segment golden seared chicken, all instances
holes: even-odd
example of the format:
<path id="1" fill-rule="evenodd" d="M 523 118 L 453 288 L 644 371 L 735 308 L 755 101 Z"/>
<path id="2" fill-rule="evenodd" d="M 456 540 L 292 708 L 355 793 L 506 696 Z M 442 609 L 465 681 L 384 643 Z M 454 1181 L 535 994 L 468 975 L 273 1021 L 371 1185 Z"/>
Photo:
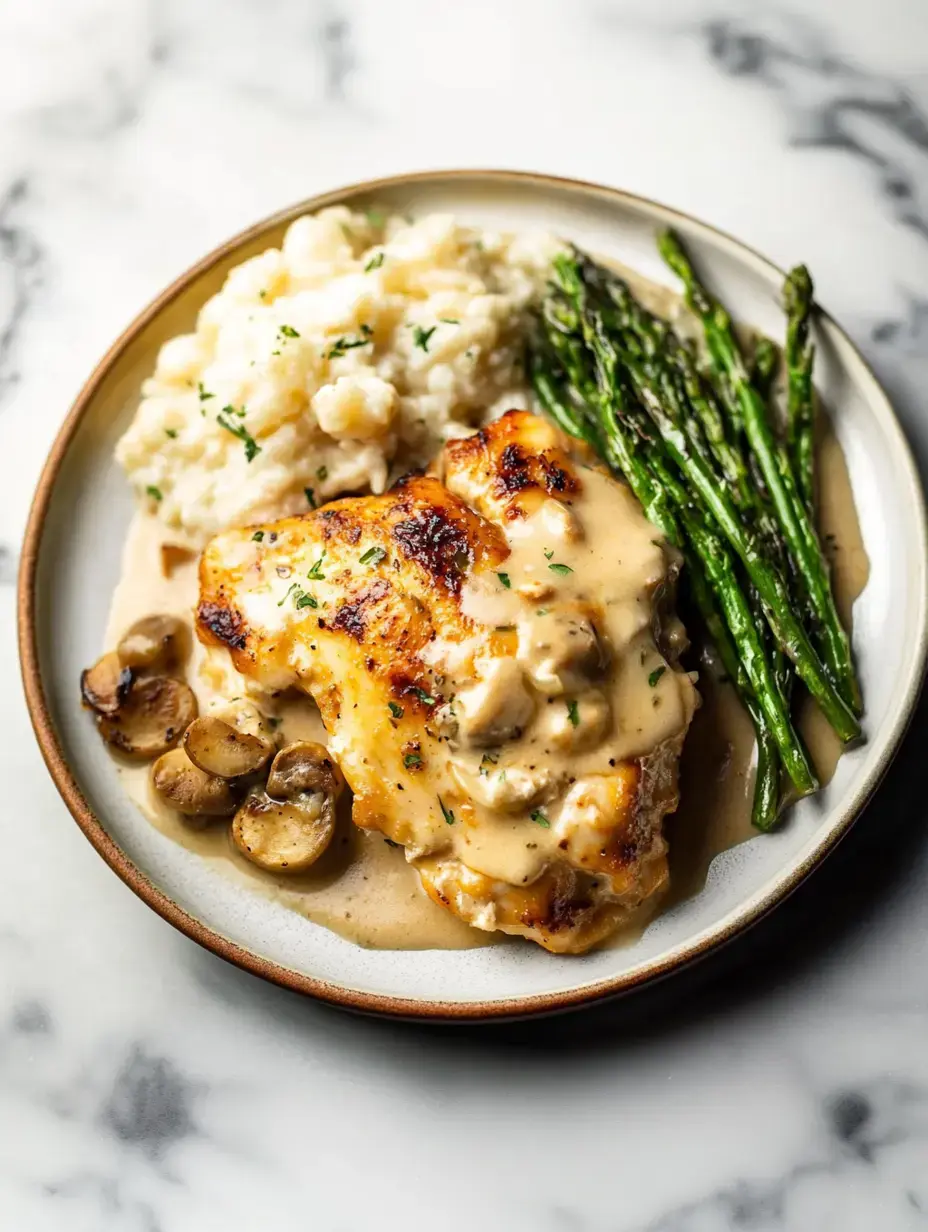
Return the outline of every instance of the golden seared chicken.
<path id="1" fill-rule="evenodd" d="M 662 818 L 677 805 L 677 760 L 697 699 L 689 677 L 663 658 L 654 639 L 676 570 L 669 553 L 625 486 L 570 457 L 559 434 L 544 419 L 513 410 L 474 436 L 446 444 L 436 474 L 408 478 L 383 495 L 340 500 L 309 514 L 217 536 L 202 555 L 198 628 L 204 642 L 227 646 L 239 670 L 269 690 L 297 685 L 315 699 L 330 737 L 330 746 L 354 794 L 354 821 L 403 845 L 428 895 L 477 928 L 523 935 L 556 952 L 583 952 L 664 887 L 668 876 Z"/>

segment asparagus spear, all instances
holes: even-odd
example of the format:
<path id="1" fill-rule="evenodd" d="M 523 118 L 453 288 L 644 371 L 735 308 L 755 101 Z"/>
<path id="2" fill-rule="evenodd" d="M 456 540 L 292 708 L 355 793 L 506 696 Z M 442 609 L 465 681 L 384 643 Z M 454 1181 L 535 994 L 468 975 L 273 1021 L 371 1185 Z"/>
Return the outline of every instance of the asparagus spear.
<path id="1" fill-rule="evenodd" d="M 761 337 L 756 342 L 752 358 L 750 376 L 751 382 L 765 401 L 769 397 L 779 362 L 779 355 L 777 347 L 771 340 Z"/>
<path id="2" fill-rule="evenodd" d="M 676 235 L 666 230 L 659 238 L 660 251 L 666 262 L 684 282 L 688 304 L 702 320 L 707 346 L 713 363 L 727 376 L 738 399 L 745 433 L 758 462 L 776 514 L 819 622 L 825 660 L 846 704 L 844 717 L 830 696 L 831 686 L 826 689 L 809 662 L 793 661 L 818 701 L 844 741 L 859 735 L 859 726 L 853 719 L 860 711 L 860 694 L 852 661 L 849 642 L 837 613 L 823 556 L 806 507 L 799 492 L 786 448 L 779 447 L 769 426 L 763 400 L 750 383 L 726 310 L 703 289 Z M 783 611 L 772 610 L 772 617 L 782 626 Z M 813 666 L 820 667 L 803 631 L 802 637 L 813 656 Z M 814 690 L 809 679 L 816 679 Z"/>
<path id="3" fill-rule="evenodd" d="M 783 297 L 787 318 L 786 343 L 785 351 L 788 381 L 788 418 L 787 441 L 802 496 L 808 511 L 814 511 L 814 455 L 815 413 L 812 377 L 814 349 L 809 337 L 809 325 L 813 302 L 813 285 L 808 269 L 801 264 L 790 272 L 784 284 Z"/>

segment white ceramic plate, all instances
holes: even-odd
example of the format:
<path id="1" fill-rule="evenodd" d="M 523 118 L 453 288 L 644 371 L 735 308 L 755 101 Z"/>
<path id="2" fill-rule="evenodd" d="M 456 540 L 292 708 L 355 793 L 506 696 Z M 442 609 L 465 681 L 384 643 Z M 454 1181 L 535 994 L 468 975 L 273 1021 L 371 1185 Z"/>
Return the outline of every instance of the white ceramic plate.
<path id="1" fill-rule="evenodd" d="M 94 372 L 61 430 L 40 481 L 27 530 L 20 582 L 20 644 L 27 699 L 43 754 L 69 808 L 97 850 L 146 902 L 196 941 L 264 977 L 346 1006 L 401 1015 L 443 1018 L 513 1016 L 580 1004 L 654 980 L 705 954 L 748 927 L 789 894 L 835 845 L 868 801 L 899 744 L 921 687 L 926 655 L 926 527 L 921 489 L 910 452 L 885 395 L 846 335 L 826 317 L 818 325 L 817 377 L 847 459 L 872 572 L 854 611 L 854 643 L 866 705 L 866 743 L 842 758 L 830 787 L 795 809 L 780 832 L 754 839 L 716 857 L 703 892 L 660 916 L 635 944 L 580 957 L 554 957 L 529 944 L 462 951 L 373 951 L 364 949 L 242 888 L 157 832 L 123 795 L 113 763 L 81 708 L 76 685 L 82 667 L 97 657 L 132 505 L 129 487 L 112 458 L 113 446 L 135 410 L 141 381 L 151 370 L 161 342 L 192 325 L 198 306 L 219 287 L 229 267 L 279 241 L 287 224 L 301 213 L 340 202 L 406 211 L 452 211 L 471 222 L 512 230 L 539 228 L 563 234 L 589 250 L 621 260 L 659 283 L 669 281 L 653 245 L 656 229 L 672 223 L 735 316 L 776 338 L 783 334 L 778 295 L 783 273 L 751 250 L 711 228 L 652 202 L 594 185 L 504 172 L 449 172 L 400 177 L 344 189 L 295 206 L 228 242 L 176 282 L 130 326 Z"/>

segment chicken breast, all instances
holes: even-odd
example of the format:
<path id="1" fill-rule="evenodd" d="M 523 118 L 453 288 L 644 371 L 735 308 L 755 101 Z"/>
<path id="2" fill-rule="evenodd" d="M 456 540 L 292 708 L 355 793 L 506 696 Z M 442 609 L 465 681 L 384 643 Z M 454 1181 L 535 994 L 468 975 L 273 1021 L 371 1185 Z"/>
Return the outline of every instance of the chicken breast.
<path id="1" fill-rule="evenodd" d="M 401 844 L 431 897 L 476 927 L 522 935 L 555 952 L 584 952 L 662 890 L 668 877 L 662 818 L 677 805 L 677 758 L 697 700 L 692 682 L 659 651 L 655 636 L 675 577 L 676 563 L 628 490 L 606 474 L 571 457 L 555 428 L 528 412 L 512 411 L 479 433 L 447 444 L 432 475 L 411 476 L 383 495 L 346 499 L 302 516 L 219 535 L 208 544 L 201 561 L 198 631 L 205 643 L 226 645 L 238 669 L 268 690 L 296 686 L 313 696 L 330 737 L 330 748 L 354 794 L 353 821 Z"/>

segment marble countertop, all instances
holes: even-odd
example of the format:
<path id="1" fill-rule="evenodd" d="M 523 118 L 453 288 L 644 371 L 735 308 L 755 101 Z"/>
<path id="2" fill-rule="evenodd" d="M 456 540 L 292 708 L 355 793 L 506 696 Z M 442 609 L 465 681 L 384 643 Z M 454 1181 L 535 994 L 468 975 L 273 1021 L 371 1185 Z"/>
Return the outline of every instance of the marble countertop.
<path id="1" fill-rule="evenodd" d="M 477 0 L 458 5 L 412 0 L 64 0 L 14 4 L 0 6 L 0 706 L 4 847 L 0 892 L 0 1227 L 11 1232 L 162 1232 L 505 1228 L 509 1232 L 902 1232 L 928 1223 L 928 846 L 915 771 L 928 725 L 926 705 L 878 798 L 837 855 L 773 918 L 716 960 L 647 994 L 582 1015 L 508 1027 L 435 1030 L 350 1017 L 265 985 L 198 949 L 140 904 L 96 856 L 60 803 L 33 742 L 21 696 L 13 635 L 16 554 L 42 459 L 75 392 L 111 340 L 157 290 L 216 242 L 279 206 L 332 185 L 405 169 L 463 165 L 531 168 L 605 181 L 678 205 L 729 230 L 782 263 L 809 261 L 823 300 L 862 346 L 891 392 L 920 458 L 928 464 L 928 19 L 923 0 L 771 0 Z"/>

